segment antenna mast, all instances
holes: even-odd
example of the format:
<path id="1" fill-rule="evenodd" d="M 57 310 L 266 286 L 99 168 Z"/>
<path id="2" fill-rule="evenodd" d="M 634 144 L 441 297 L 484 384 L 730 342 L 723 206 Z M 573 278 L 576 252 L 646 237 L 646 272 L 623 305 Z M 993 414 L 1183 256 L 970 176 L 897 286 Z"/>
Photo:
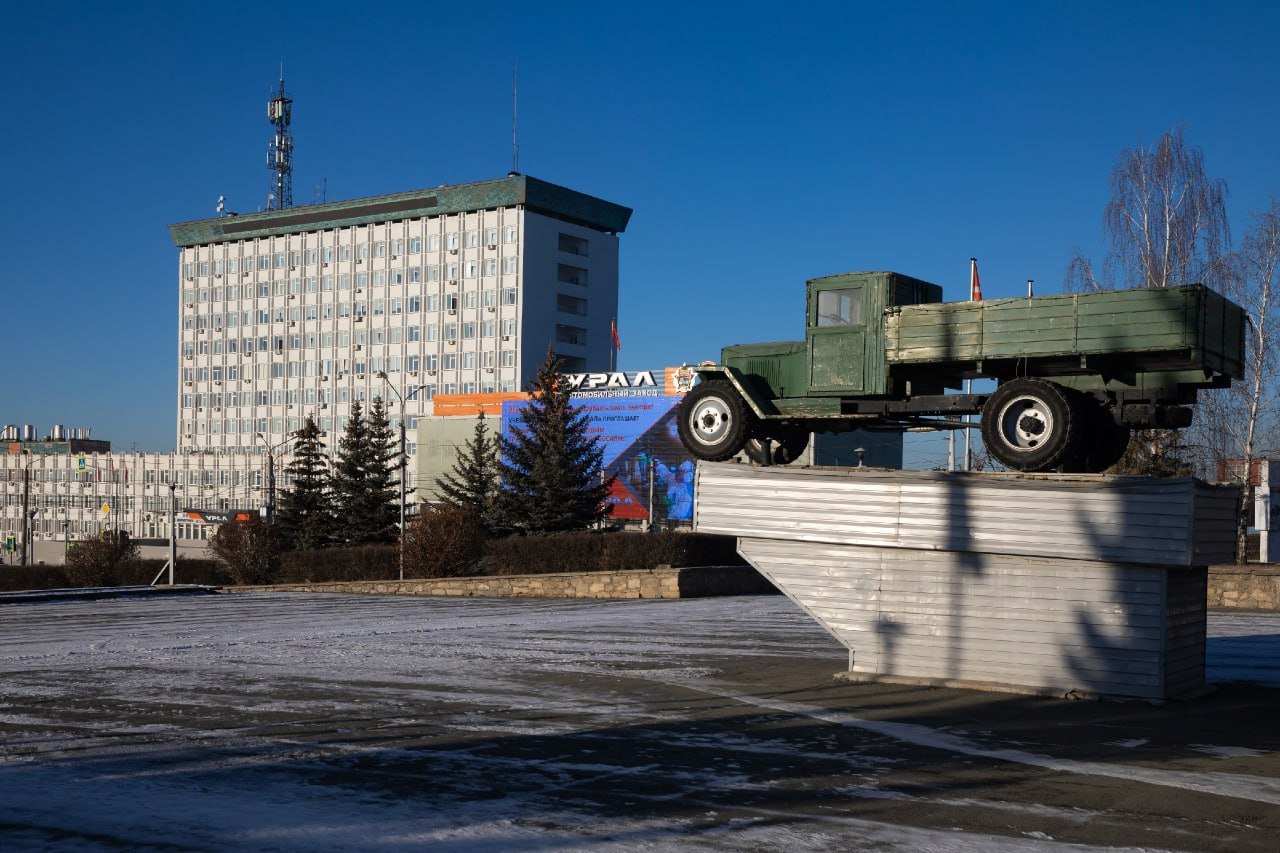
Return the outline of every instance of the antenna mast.
<path id="1" fill-rule="evenodd" d="M 285 91 L 282 68 L 278 89 L 268 101 L 268 119 L 275 129 L 268 149 L 267 164 L 272 174 L 272 183 L 267 206 L 267 210 L 282 210 L 293 206 L 292 193 L 292 159 L 293 141 L 290 131 L 292 99 Z"/>
<path id="2" fill-rule="evenodd" d="M 513 60 L 513 154 L 512 173 L 519 173 L 518 119 L 518 62 Z"/>

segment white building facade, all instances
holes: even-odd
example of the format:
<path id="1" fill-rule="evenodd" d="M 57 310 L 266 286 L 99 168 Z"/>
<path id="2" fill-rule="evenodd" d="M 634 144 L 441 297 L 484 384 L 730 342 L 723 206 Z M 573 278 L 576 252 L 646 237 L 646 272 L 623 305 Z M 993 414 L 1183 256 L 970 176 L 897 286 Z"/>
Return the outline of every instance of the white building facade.
<path id="1" fill-rule="evenodd" d="M 107 530 L 123 530 L 142 542 L 147 556 L 159 556 L 173 524 L 182 554 L 199 554 L 213 527 L 199 513 L 262 509 L 270 501 L 268 469 L 274 465 L 277 491 L 285 487 L 290 437 L 311 415 L 323 431 L 331 454 L 355 403 L 384 398 L 394 427 L 404 411 L 412 491 L 418 418 L 432 414 L 435 394 L 519 391 L 532 379 L 550 347 L 562 358 L 566 373 L 608 363 L 617 308 L 619 241 L 631 209 L 524 175 L 514 174 L 498 180 L 171 225 L 170 233 L 179 250 L 176 418 L 176 453 L 78 453 L 15 440 L 0 455 L 0 545 L 16 544 L 3 559 L 18 562 L 24 529 L 36 562 L 62 563 L 66 543 Z"/>
<path id="2" fill-rule="evenodd" d="M 412 437 L 417 417 L 431 414 L 434 394 L 518 391 L 532 378 L 550 346 L 562 357 L 567 372 L 608 363 L 618 290 L 618 237 L 632 213 L 625 207 L 518 174 L 492 181 L 174 225 L 169 229 L 180 252 L 176 446 L 180 452 L 254 452 L 255 446 L 283 444 L 310 415 L 330 436 L 341 433 L 353 403 L 383 397 L 395 418 L 403 398 L 407 433 Z"/>

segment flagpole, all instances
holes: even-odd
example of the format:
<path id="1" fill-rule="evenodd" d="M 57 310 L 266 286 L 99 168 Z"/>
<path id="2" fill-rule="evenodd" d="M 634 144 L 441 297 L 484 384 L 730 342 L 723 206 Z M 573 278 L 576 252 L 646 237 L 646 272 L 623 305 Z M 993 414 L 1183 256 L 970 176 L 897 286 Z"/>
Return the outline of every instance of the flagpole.
<path id="1" fill-rule="evenodd" d="M 971 264 L 970 300 L 980 302 L 982 298 L 980 282 L 977 267 L 977 260 L 974 256 L 970 258 Z M 964 454 L 964 471 L 972 471 L 971 428 L 965 427 Z M 972 379 L 965 379 L 965 395 L 972 395 Z M 970 416 L 965 414 L 964 420 L 967 425 L 970 421 Z"/>

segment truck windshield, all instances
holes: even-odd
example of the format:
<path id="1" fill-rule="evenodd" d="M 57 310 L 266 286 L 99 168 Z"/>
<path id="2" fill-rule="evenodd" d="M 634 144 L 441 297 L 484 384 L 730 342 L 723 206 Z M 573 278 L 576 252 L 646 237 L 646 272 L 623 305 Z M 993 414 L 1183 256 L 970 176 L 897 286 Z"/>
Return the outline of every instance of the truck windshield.
<path id="1" fill-rule="evenodd" d="M 857 324 L 861 324 L 861 287 L 818 291 L 817 320 L 816 325 L 820 327 Z"/>

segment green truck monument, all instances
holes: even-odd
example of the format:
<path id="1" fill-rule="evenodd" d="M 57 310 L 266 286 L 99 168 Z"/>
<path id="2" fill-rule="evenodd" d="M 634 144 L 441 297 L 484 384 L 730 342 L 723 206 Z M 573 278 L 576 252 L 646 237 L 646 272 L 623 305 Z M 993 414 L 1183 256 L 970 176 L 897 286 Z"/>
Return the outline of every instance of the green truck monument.
<path id="1" fill-rule="evenodd" d="M 1203 285 L 944 303 L 940 286 L 892 272 L 857 272 L 814 279 L 807 282 L 806 331 L 802 341 L 725 346 L 720 363 L 698 365 L 699 381 L 681 402 L 677 423 L 683 444 L 699 459 L 718 462 L 744 451 L 756 464 L 784 464 L 800 457 L 812 432 L 838 432 L 861 428 L 891 430 L 968 428 L 962 416 L 979 415 L 982 436 L 991 456 L 1016 471 L 1100 472 L 1116 464 L 1129 444 L 1131 430 L 1189 427 L 1198 390 L 1227 387 L 1242 374 L 1246 317 L 1241 308 Z M 959 393 L 966 379 L 993 378 L 998 385 L 989 393 Z"/>

